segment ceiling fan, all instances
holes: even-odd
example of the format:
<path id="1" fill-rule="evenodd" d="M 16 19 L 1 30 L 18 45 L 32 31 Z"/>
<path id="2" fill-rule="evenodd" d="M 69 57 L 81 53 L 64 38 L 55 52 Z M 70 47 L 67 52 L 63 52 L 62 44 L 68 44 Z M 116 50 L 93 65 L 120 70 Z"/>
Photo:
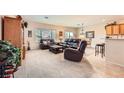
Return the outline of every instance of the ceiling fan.
<path id="1" fill-rule="evenodd" d="M 81 27 L 81 31 L 84 31 L 84 24 L 82 24 Z"/>

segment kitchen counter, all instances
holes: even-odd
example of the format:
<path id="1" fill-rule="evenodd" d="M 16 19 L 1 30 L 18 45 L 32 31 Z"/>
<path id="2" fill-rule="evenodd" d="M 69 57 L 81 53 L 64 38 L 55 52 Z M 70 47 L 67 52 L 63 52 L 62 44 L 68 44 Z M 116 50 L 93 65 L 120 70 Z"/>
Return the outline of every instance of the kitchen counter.
<path id="1" fill-rule="evenodd" d="M 124 39 L 106 39 L 106 50 L 105 48 L 106 60 L 108 62 L 110 62 L 114 64 L 118 64 L 119 65 L 124 66 Z"/>

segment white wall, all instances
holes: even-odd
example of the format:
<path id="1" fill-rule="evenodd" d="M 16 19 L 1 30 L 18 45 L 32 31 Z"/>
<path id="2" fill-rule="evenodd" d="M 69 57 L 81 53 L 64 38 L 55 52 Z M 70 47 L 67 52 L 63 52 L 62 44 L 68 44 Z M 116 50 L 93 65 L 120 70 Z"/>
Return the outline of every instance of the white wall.
<path id="1" fill-rule="evenodd" d="M 35 33 L 36 29 L 41 28 L 51 29 L 55 29 L 56 31 L 56 41 L 59 41 L 59 31 L 63 31 L 63 36 L 64 34 L 64 31 L 70 31 L 74 32 L 74 37 L 77 38 L 78 38 L 78 33 L 77 35 L 78 30 L 75 28 L 66 27 L 60 26 L 51 25 L 47 24 L 39 23 L 35 22 L 27 21 L 28 23 L 28 27 L 29 28 L 25 29 L 25 43 L 27 46 L 27 41 L 31 42 L 30 43 L 31 49 L 35 49 L 39 48 L 39 43 L 36 42 Z M 31 30 L 33 34 L 31 38 L 28 38 L 28 30 Z M 64 40 L 64 35 L 63 37 Z"/>

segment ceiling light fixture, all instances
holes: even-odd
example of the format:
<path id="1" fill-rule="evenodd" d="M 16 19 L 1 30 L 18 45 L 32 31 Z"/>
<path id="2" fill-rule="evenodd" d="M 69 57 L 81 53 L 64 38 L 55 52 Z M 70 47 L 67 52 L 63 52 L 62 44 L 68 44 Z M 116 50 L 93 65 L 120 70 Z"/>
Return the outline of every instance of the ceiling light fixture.
<path id="1" fill-rule="evenodd" d="M 83 23 L 79 26 L 81 26 L 80 29 L 80 34 L 83 35 L 85 34 L 84 28 L 84 24 Z"/>
<path id="2" fill-rule="evenodd" d="M 82 24 L 81 31 L 84 31 L 84 24 Z"/>

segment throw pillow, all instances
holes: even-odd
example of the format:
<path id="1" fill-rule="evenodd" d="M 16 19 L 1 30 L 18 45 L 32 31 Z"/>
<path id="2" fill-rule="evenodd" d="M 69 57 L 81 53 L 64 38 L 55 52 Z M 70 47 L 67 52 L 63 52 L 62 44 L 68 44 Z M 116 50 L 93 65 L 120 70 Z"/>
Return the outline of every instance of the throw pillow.
<path id="1" fill-rule="evenodd" d="M 46 45 L 47 45 L 47 41 L 43 41 L 43 44 Z"/>

